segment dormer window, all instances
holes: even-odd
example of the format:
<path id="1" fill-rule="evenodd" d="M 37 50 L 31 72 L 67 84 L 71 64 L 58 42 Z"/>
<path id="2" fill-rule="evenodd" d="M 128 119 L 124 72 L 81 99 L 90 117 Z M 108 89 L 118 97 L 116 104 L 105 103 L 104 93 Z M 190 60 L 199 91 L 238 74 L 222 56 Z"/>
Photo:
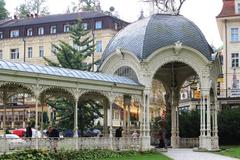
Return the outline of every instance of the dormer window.
<path id="1" fill-rule="evenodd" d="M 102 29 L 102 21 L 97 21 L 95 24 L 95 29 Z"/>
<path id="2" fill-rule="evenodd" d="M 3 32 L 0 32 L 0 39 L 3 39 Z"/>
<path id="3" fill-rule="evenodd" d="M 28 28 L 27 31 L 27 36 L 32 36 L 33 34 L 32 28 Z"/>
<path id="4" fill-rule="evenodd" d="M 84 30 L 87 30 L 88 28 L 88 24 L 86 23 L 82 23 L 82 26 Z"/>
<path id="5" fill-rule="evenodd" d="M 44 27 L 39 27 L 38 30 L 38 35 L 44 35 Z"/>
<path id="6" fill-rule="evenodd" d="M 64 26 L 64 32 L 69 32 L 70 30 L 70 26 L 71 25 L 67 24 L 65 25 Z"/>
<path id="7" fill-rule="evenodd" d="M 10 37 L 12 38 L 19 37 L 19 30 L 14 30 L 10 31 Z"/>
<path id="8" fill-rule="evenodd" d="M 51 34 L 56 34 L 57 28 L 56 26 L 51 26 L 50 31 Z"/>

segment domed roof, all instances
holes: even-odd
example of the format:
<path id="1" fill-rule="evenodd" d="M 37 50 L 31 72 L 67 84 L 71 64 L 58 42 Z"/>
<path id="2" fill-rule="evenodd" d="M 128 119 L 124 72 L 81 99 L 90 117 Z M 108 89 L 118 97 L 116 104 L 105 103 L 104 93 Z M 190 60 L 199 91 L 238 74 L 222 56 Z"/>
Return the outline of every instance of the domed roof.
<path id="1" fill-rule="evenodd" d="M 211 60 L 211 56 L 212 50 L 199 28 L 192 22 L 186 18 L 180 15 L 155 14 L 147 18 L 138 21 L 129 25 L 122 30 L 117 34 L 113 38 L 109 43 L 104 52 L 102 58 L 102 62 L 111 54 L 118 48 L 127 50 L 131 52 L 136 55 L 139 60 L 145 59 L 150 55 L 156 50 L 163 47 L 174 44 L 175 42 L 180 41 L 184 45 L 195 49 L 201 52 L 207 59 Z"/>

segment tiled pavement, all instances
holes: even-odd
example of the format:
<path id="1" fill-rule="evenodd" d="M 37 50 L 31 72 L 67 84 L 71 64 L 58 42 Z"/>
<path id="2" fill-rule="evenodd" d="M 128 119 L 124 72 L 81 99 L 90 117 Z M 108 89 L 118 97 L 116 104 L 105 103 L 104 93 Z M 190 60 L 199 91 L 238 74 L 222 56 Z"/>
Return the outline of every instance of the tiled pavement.
<path id="1" fill-rule="evenodd" d="M 212 153 L 206 152 L 195 152 L 191 149 L 168 149 L 168 151 L 163 153 L 164 154 L 169 157 L 175 160 L 238 160 L 234 158 L 231 158 L 227 157 Z"/>

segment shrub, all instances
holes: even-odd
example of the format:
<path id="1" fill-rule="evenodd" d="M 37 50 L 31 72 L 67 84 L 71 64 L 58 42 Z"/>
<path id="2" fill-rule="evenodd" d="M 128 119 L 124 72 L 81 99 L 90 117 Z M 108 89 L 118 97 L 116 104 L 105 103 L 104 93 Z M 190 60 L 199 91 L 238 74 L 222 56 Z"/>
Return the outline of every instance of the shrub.
<path id="1" fill-rule="evenodd" d="M 116 152 L 108 150 L 78 150 L 80 151 L 75 150 L 69 151 L 71 150 L 61 150 L 56 153 L 50 152 L 46 150 L 23 150 L 25 151 L 21 151 L 10 154 L 8 154 L 0 156 L 0 159 L 9 160 L 74 160 L 96 160 L 108 158 L 112 158 L 125 157 L 133 156 L 137 153 L 133 151 Z"/>

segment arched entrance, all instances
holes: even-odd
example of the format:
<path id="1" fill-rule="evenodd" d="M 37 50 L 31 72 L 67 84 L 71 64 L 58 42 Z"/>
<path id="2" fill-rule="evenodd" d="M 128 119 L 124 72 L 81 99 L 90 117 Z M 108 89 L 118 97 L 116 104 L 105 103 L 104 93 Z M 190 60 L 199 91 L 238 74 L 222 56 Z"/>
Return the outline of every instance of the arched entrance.
<path id="1" fill-rule="evenodd" d="M 191 76 L 198 76 L 196 72 L 188 65 L 184 63 L 180 62 L 173 61 L 165 64 L 158 69 L 154 75 L 153 79 L 161 81 L 164 87 L 166 92 L 165 97 L 165 102 L 167 114 L 171 114 L 171 146 L 175 148 L 176 147 L 180 147 L 179 126 L 179 121 L 178 117 L 179 112 L 180 92 L 181 89 L 184 82 Z"/>

